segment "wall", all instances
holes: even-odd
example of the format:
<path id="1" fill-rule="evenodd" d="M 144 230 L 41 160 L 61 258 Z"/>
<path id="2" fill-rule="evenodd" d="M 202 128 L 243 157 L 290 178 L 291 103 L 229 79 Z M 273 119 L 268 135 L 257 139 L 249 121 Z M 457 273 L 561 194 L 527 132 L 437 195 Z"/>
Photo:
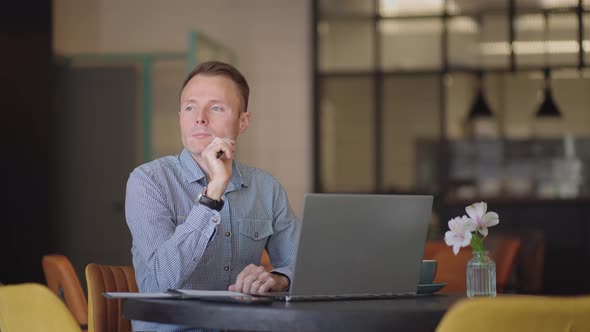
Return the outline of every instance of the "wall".
<path id="1" fill-rule="evenodd" d="M 228 0 L 215 1 L 211 0 L 203 1 L 174 0 L 170 1 L 142 0 L 121 1 L 109 0 L 93 0 L 81 2 L 73 0 L 54 0 L 54 49 L 56 53 L 68 55 L 85 53 L 126 52 L 177 52 L 187 50 L 187 35 L 190 30 L 197 30 L 234 49 L 238 57 L 238 66 L 247 78 L 251 87 L 250 110 L 253 114 L 253 121 L 247 133 L 240 138 L 239 157 L 245 163 L 268 170 L 276 176 L 285 187 L 296 214 L 301 212 L 304 193 L 311 190 L 311 111 L 310 10 L 308 1 L 271 0 L 236 1 Z"/>
<path id="2" fill-rule="evenodd" d="M 0 108 L 2 115 L 0 137 L 2 156 L 2 188 L 3 194 L 0 239 L 0 283 L 12 283 L 42 280 L 41 256 L 51 248 L 52 205 L 50 201 L 50 188 L 53 184 L 50 176 L 53 157 L 52 84 L 53 73 L 51 66 L 51 1 L 40 1 L 35 3 L 35 11 L 31 10 L 30 5 L 23 2 L 11 2 L 0 4 L 0 43 L 2 50 L 0 57 L 3 68 L 0 72 Z"/>
<path id="3" fill-rule="evenodd" d="M 133 0 L 121 2 L 112 0 L 54 0 L 53 49 L 57 55 L 71 56 L 87 54 L 187 53 L 189 32 L 196 31 L 233 50 L 236 54 L 238 67 L 246 77 L 251 88 L 249 109 L 253 114 L 250 129 L 239 138 L 238 159 L 247 164 L 264 169 L 275 175 L 284 186 L 296 215 L 301 215 L 304 193 L 311 190 L 311 75 L 309 18 L 311 12 L 307 1 L 268 0 L 240 1 Z M 127 136 L 135 136 L 135 167 L 143 162 L 141 109 L 136 107 L 136 127 L 120 130 L 129 114 L 121 115 L 121 121 L 113 120 L 117 126 L 105 124 L 109 116 L 121 111 L 101 101 L 112 89 L 106 87 L 86 99 L 93 105 L 69 107 L 79 122 L 69 121 L 66 108 L 57 111 L 68 125 L 59 135 L 72 144 L 85 144 L 80 140 L 100 141 L 107 149 L 98 160 L 118 160 L 115 165 L 95 163 L 97 176 L 91 181 L 79 181 L 81 174 L 88 174 L 91 163 L 80 163 L 75 160 L 93 160 L 97 157 L 67 148 L 68 144 L 60 144 L 60 151 L 73 154 L 75 158 L 62 160 L 59 169 L 72 169 L 65 178 L 58 200 L 61 206 L 56 227 L 62 236 L 54 249 L 69 256 L 80 277 L 84 278 L 84 268 L 89 261 L 116 265 L 131 264 L 129 256 L 130 240 L 122 211 L 127 162 L 108 151 L 108 146 L 121 150 L 123 144 L 109 142 Z M 153 68 L 152 156 L 179 153 L 181 146 L 177 119 L 178 105 L 178 91 L 188 70 L 184 60 L 155 61 Z M 109 137 L 92 136 L 90 129 L 85 137 L 79 137 L 76 130 L 89 124 L 97 125 L 110 129 Z M 125 62 L 138 70 L 137 89 L 142 88 L 141 63 Z M 71 196 L 81 192 L 87 193 L 85 186 L 99 180 L 99 190 L 89 190 L 87 195 Z M 78 57 L 74 65 L 85 62 Z"/>

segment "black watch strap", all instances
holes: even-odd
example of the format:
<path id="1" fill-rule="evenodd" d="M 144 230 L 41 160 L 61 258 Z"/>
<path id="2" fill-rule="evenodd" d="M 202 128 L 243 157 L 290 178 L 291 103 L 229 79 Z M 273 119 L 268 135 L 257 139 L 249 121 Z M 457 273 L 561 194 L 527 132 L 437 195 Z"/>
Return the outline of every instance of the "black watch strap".
<path id="1" fill-rule="evenodd" d="M 224 202 L 223 200 L 215 200 L 207 196 L 206 193 L 207 188 L 205 187 L 198 197 L 198 202 L 203 205 L 208 207 L 214 210 L 219 211 L 223 208 Z"/>

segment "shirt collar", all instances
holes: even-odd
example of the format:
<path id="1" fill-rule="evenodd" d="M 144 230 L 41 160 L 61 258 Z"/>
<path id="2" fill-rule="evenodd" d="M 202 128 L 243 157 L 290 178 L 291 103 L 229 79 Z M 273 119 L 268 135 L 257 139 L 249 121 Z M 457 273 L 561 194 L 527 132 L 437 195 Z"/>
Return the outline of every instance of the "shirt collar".
<path id="1" fill-rule="evenodd" d="M 187 183 L 197 182 L 203 180 L 204 180 L 206 184 L 206 176 L 198 164 L 193 158 L 189 151 L 185 149 L 183 149 L 180 155 L 180 162 L 183 174 L 184 177 Z M 237 190 L 243 186 L 248 187 L 248 184 L 244 181 L 245 179 L 242 175 L 241 169 L 241 165 L 234 161 L 232 167 L 233 167 L 232 176 L 228 185 L 226 192 Z"/>

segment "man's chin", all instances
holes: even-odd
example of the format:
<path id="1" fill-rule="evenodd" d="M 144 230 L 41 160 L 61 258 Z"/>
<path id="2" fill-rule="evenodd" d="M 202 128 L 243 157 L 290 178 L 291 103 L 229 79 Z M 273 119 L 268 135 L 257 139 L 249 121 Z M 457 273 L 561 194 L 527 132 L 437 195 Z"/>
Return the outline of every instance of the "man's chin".
<path id="1" fill-rule="evenodd" d="M 187 146 L 185 146 L 185 148 L 193 157 L 194 158 L 200 158 L 202 153 L 204 150 L 204 148 L 199 148 Z"/>

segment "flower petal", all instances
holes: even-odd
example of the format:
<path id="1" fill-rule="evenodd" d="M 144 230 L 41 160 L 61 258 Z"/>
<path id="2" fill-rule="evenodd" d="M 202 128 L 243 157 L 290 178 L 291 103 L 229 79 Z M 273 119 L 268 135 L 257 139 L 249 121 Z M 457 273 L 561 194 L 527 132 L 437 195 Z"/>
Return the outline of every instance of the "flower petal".
<path id="1" fill-rule="evenodd" d="M 486 226 L 487 227 L 491 227 L 496 225 L 499 224 L 499 217 L 497 213 L 490 211 L 491 212 L 487 212 L 483 217 L 482 224 Z"/>
<path id="2" fill-rule="evenodd" d="M 466 216 L 463 217 L 467 220 L 465 220 L 465 229 L 469 231 L 470 232 L 472 232 L 476 230 L 478 226 L 476 221 Z"/>
<path id="3" fill-rule="evenodd" d="M 488 231 L 487 227 L 481 227 L 477 230 L 480 231 L 478 232 L 482 234 L 484 238 L 487 237 L 488 233 Z"/>
<path id="4" fill-rule="evenodd" d="M 461 218 L 459 217 L 457 217 L 450 220 L 449 219 L 448 225 L 450 230 L 454 232 L 459 232 L 461 228 Z"/>
<path id="5" fill-rule="evenodd" d="M 455 255 L 457 255 L 459 251 L 460 247 L 457 243 L 456 245 L 453 246 L 453 251 Z"/>
<path id="6" fill-rule="evenodd" d="M 486 212 L 487 208 L 487 204 L 484 202 L 478 202 L 480 203 L 475 203 L 467 207 L 466 208 L 466 212 L 470 218 L 474 220 L 479 224 L 481 220 L 481 219 Z"/>
<path id="7" fill-rule="evenodd" d="M 454 242 L 454 237 L 455 233 L 451 231 L 447 231 L 445 234 L 445 239 L 444 237 L 445 243 L 449 246 L 450 246 L 454 245 L 455 241 Z"/>
<path id="8" fill-rule="evenodd" d="M 472 235 L 470 231 L 466 231 L 463 236 L 463 241 L 461 243 L 461 247 L 465 247 L 471 244 Z"/>

